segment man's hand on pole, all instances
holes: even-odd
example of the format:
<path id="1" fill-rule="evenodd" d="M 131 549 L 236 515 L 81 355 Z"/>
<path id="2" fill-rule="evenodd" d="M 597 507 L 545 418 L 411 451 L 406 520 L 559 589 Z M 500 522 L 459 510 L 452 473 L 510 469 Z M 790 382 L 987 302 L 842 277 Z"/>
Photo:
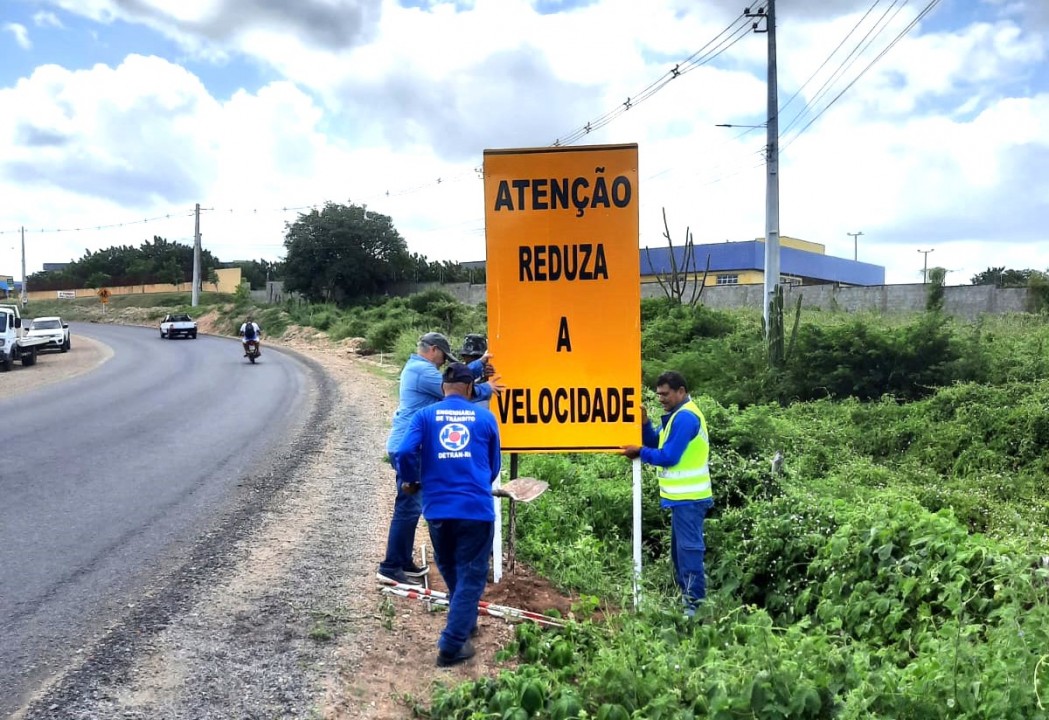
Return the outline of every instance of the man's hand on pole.
<path id="1" fill-rule="evenodd" d="M 632 459 L 639 458 L 642 450 L 641 446 L 633 445 L 630 445 L 621 447 L 621 454 L 626 457 Z"/>

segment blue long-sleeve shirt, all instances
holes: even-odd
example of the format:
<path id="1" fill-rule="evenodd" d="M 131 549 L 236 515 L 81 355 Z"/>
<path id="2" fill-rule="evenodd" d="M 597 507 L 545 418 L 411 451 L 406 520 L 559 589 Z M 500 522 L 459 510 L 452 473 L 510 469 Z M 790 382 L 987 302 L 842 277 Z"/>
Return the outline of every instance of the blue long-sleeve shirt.
<path id="1" fill-rule="evenodd" d="M 406 431 L 412 416 L 419 410 L 443 399 L 442 373 L 433 363 L 414 353 L 409 358 L 401 372 L 399 392 L 399 405 L 394 415 L 385 450 L 391 453 L 395 451 Z M 483 402 L 492 396 L 492 387 L 487 383 L 475 384 L 474 402 Z M 467 365 L 476 378 L 480 378 L 483 372 L 483 364 L 478 360 Z"/>
<path id="2" fill-rule="evenodd" d="M 666 468 L 675 466 L 680 460 L 690 442 L 698 436 L 701 428 L 699 417 L 691 412 L 679 412 L 675 418 L 663 447 L 659 447 L 659 429 L 651 422 L 642 424 L 642 441 L 643 445 L 640 456 L 642 462 Z M 687 397 L 684 402 L 661 417 L 661 428 L 665 428 L 671 416 L 691 399 Z M 697 502 L 693 500 L 668 500 L 661 497 L 661 506 L 668 507 L 678 504 L 685 504 Z M 712 502 L 707 499 L 701 502 Z"/>
<path id="3" fill-rule="evenodd" d="M 495 515 L 491 487 L 501 468 L 501 448 L 498 428 L 494 414 L 489 410 L 460 396 L 449 396 L 438 403 L 416 411 L 394 455 L 399 476 L 403 478 L 418 477 L 421 484 L 423 516 L 428 520 L 460 519 L 494 521 Z"/>

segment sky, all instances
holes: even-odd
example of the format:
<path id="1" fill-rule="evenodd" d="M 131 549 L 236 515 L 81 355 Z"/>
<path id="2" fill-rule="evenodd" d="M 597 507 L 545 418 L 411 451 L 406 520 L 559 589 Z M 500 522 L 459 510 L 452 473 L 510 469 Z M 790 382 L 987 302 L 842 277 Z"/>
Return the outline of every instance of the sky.
<path id="1" fill-rule="evenodd" d="M 739 0 L 145 0 L 0 0 L 0 275 L 21 276 L 21 230 L 24 226 L 27 272 L 115 245 L 138 245 L 156 235 L 191 245 L 198 202 L 203 245 L 222 261 L 282 258 L 285 225 L 313 205 L 353 202 L 390 216 L 411 250 L 435 260 L 476 261 L 485 257 L 482 163 L 485 149 L 638 143 L 640 246 L 665 246 L 663 212 L 676 245 L 690 232 L 696 243 L 751 240 L 765 233 L 767 82 L 767 34 L 753 32 Z M 1049 1 L 1033 0 L 777 0 L 776 14 L 780 142 L 780 233 L 825 245 L 829 254 L 883 265 L 888 283 L 922 282 L 923 263 L 948 269 L 947 284 L 964 284 L 988 266 L 1049 270 Z"/>

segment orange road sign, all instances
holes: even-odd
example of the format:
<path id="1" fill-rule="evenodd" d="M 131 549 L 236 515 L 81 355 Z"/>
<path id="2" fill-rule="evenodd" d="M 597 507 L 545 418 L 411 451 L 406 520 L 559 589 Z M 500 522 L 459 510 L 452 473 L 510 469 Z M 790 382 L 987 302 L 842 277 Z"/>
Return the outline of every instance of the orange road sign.
<path id="1" fill-rule="evenodd" d="M 508 389 L 490 405 L 500 424 L 503 449 L 508 452 L 605 452 L 640 442 L 640 293 L 637 144 L 624 145 L 484 151 L 484 168 L 489 340 L 493 361 Z"/>

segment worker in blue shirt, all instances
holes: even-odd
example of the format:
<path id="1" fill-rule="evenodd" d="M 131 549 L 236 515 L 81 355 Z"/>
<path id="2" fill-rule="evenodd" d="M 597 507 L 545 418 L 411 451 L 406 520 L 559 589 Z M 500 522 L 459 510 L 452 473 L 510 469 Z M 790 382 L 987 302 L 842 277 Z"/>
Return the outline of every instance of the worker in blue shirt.
<path id="1" fill-rule="evenodd" d="M 438 568 L 448 588 L 449 608 L 445 627 L 438 642 L 437 666 L 454 666 L 472 657 L 475 651 L 469 639 L 477 625 L 479 603 L 486 585 L 494 534 L 495 515 L 491 484 L 499 475 L 501 463 L 499 430 L 495 417 L 490 410 L 473 402 L 475 377 L 472 370 L 462 363 L 452 363 L 443 374 L 444 400 L 418 411 L 414 416 L 396 452 L 398 474 L 403 478 L 418 478 L 417 482 L 408 484 L 404 491 L 412 494 L 421 489 L 422 510 L 427 522 Z"/>
<path id="2" fill-rule="evenodd" d="M 458 361 L 451 350 L 448 338 L 441 333 L 430 332 L 421 336 L 417 345 L 417 351 L 410 356 L 400 375 L 399 404 L 394 416 L 386 447 L 391 464 L 397 470 L 397 450 L 414 414 L 421 409 L 438 402 L 444 397 L 440 367 L 447 362 Z M 421 584 L 420 579 L 429 569 L 416 565 L 413 559 L 415 534 L 421 512 L 420 498 L 403 493 L 402 485 L 415 481 L 415 476 L 403 476 L 398 473 L 396 478 L 397 492 L 389 529 L 385 556 L 378 568 L 376 578 L 381 583 Z M 486 382 L 476 384 L 473 388 L 473 402 L 486 402 L 493 393 L 500 393 L 504 387 L 494 376 Z M 491 356 L 487 354 L 468 366 L 476 379 L 480 379 Z"/>
<path id="3" fill-rule="evenodd" d="M 690 398 L 684 377 L 679 372 L 669 371 L 658 376 L 656 383 L 657 396 L 665 412 L 659 430 L 649 421 L 646 412 L 642 407 L 642 446 L 625 446 L 621 454 L 660 468 L 659 479 L 661 506 L 671 511 L 671 554 L 677 583 L 682 593 L 686 617 L 693 617 L 697 606 L 706 596 L 704 559 L 705 545 L 703 533 L 705 516 L 713 504 L 709 467 L 709 435 L 706 421 L 700 409 Z"/>

